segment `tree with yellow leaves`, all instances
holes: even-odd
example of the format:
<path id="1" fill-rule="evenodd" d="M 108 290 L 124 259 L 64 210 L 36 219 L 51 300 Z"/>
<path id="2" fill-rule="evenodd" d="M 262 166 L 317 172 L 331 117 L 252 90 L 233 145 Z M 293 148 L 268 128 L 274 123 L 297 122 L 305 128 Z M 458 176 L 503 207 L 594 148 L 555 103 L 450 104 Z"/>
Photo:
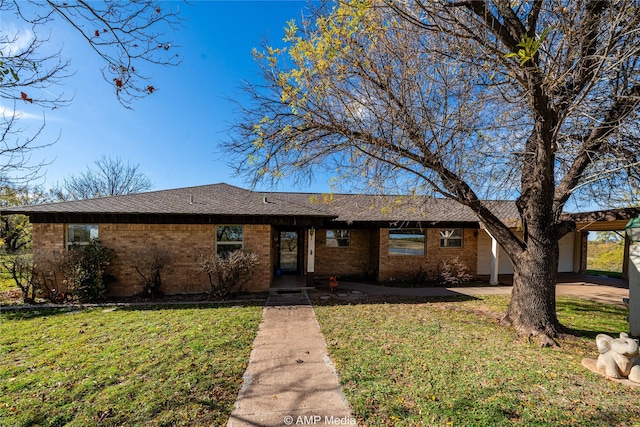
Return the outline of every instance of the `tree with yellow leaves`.
<path id="1" fill-rule="evenodd" d="M 512 299 L 503 322 L 514 326 L 523 336 L 538 336 L 542 344 L 551 345 L 564 330 L 556 317 L 555 290 L 560 238 L 572 230 L 575 224 L 563 220 L 563 210 L 569 201 L 595 200 L 605 203 L 610 195 L 637 187 L 640 158 L 640 13 L 638 0 L 600 1 L 511 1 L 348 0 L 315 12 L 315 17 L 287 23 L 283 45 L 254 51 L 265 82 L 248 86 L 251 102 L 241 106 L 232 139 L 226 146 L 234 152 L 239 172 L 250 174 L 255 182 L 290 177 L 309 179 L 320 170 L 333 171 L 338 179 L 378 191 L 401 189 L 408 194 L 433 194 L 454 200 L 474 210 L 484 227 L 506 251 L 515 269 Z M 524 237 L 520 239 L 485 200 L 491 198 L 515 198 Z"/>

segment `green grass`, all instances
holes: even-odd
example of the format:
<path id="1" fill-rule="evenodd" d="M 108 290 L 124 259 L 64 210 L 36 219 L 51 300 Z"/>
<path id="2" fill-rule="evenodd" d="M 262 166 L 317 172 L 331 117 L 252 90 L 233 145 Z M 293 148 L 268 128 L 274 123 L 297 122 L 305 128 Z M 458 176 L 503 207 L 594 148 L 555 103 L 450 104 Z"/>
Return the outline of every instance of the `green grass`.
<path id="1" fill-rule="evenodd" d="M 74 311 L 65 310 L 0 313 L 0 426 L 100 426 L 140 425 L 151 426 L 196 425 L 222 425 L 226 423 L 238 393 L 261 315 L 262 306 L 232 307 L 206 307 L 183 308 L 121 309 L 110 308 Z"/>
<path id="2" fill-rule="evenodd" d="M 613 272 L 622 273 L 623 267 L 624 241 L 613 242 L 589 241 L 587 251 L 587 270 L 596 270 L 604 272 Z"/>
<path id="3" fill-rule="evenodd" d="M 15 282 L 6 274 L 2 272 L 0 272 L 0 292 L 13 291 L 11 290 L 19 289 L 15 284 Z"/>
<path id="4" fill-rule="evenodd" d="M 9 272 L 4 269 L 5 268 L 0 267 L 0 292 L 11 291 L 9 290 L 19 289 L 16 285 Z"/>
<path id="5" fill-rule="evenodd" d="M 572 329 L 577 338 L 563 340 L 559 349 L 540 349 L 536 343 L 520 340 L 513 330 L 499 325 L 498 318 L 506 311 L 507 297 L 493 296 L 480 300 L 464 300 L 449 302 L 378 303 L 371 301 L 355 305 L 316 305 L 315 310 L 348 399 L 357 418 L 367 426 L 476 425 L 496 426 L 507 425 L 636 425 L 640 423 L 639 390 L 627 388 L 592 373 L 580 364 L 583 357 L 597 357 L 594 335 L 602 332 L 612 334 L 628 330 L 627 309 L 576 299 L 558 298 L 558 315 L 562 322 Z"/>

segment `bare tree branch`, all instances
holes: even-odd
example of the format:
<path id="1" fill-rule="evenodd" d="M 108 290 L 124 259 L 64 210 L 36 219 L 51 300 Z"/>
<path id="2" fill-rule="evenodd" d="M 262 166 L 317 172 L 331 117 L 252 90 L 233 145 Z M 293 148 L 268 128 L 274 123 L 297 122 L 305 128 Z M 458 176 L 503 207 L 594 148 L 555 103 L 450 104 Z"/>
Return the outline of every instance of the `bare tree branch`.
<path id="1" fill-rule="evenodd" d="M 36 106 L 53 110 L 69 105 L 73 101 L 61 89 L 63 82 L 74 74 L 62 48 L 51 48 L 49 33 L 57 19 L 71 25 L 96 53 L 104 65 L 101 73 L 113 88 L 117 99 L 123 106 L 130 108 L 133 100 L 151 94 L 157 90 L 148 77 L 150 66 L 179 64 L 180 59 L 168 37 L 179 27 L 178 10 L 171 10 L 167 4 L 146 0 L 123 2 L 104 1 L 0 0 L 0 11 L 4 22 L 16 21 L 20 27 L 28 26 L 28 30 L 14 30 L 7 24 L 0 33 L 0 152 L 0 175 L 4 180 L 24 181 L 33 180 L 44 163 L 30 164 L 30 156 L 33 151 L 52 144 L 56 141 L 37 143 L 45 124 L 44 113 L 41 127 L 30 135 L 18 123 L 26 117 L 20 106 Z"/>
<path id="2" fill-rule="evenodd" d="M 114 159 L 103 156 L 95 161 L 95 169 L 88 167 L 86 172 L 82 172 L 78 175 L 72 175 L 56 186 L 53 191 L 56 198 L 63 201 L 86 199 L 136 193 L 149 190 L 153 185 L 147 176 L 139 170 L 139 164 L 133 165 L 124 162 L 119 158 Z"/>

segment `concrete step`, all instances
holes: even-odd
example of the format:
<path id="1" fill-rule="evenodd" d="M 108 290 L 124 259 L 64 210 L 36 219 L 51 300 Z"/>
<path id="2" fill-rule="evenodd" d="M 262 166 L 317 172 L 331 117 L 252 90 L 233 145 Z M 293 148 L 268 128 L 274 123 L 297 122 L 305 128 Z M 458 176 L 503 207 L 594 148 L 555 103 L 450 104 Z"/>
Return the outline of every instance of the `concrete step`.
<path id="1" fill-rule="evenodd" d="M 280 289 L 276 290 L 271 290 L 266 302 L 266 306 L 272 307 L 279 306 L 292 306 L 311 305 L 309 297 L 305 289 L 291 289 L 289 290 Z"/>

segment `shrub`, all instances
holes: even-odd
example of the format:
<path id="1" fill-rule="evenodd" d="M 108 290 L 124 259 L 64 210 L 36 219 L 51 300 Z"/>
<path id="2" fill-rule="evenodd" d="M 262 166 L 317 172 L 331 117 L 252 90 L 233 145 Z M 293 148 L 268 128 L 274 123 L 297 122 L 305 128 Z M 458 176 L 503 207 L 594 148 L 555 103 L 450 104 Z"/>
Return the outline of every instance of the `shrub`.
<path id="1" fill-rule="evenodd" d="M 216 298 L 225 299 L 229 297 L 233 291 L 241 291 L 243 286 L 251 280 L 255 267 L 258 262 L 258 256 L 252 252 L 241 250 L 237 250 L 232 252 L 224 252 L 220 254 L 211 253 L 207 255 L 202 256 L 198 262 L 200 270 L 206 274 L 209 280 L 211 291 L 211 295 Z"/>
<path id="2" fill-rule="evenodd" d="M 34 274 L 34 279 L 39 289 L 43 294 L 44 298 L 54 303 L 64 303 L 71 299 L 73 277 L 79 262 L 80 252 L 76 251 L 64 251 L 51 253 L 39 252 L 34 252 L 34 261 L 35 265 Z"/>
<path id="3" fill-rule="evenodd" d="M 440 283 L 448 285 L 458 285 L 471 280 L 474 278 L 470 273 L 466 264 L 456 256 L 456 257 L 442 259 L 438 264 L 438 268 L 437 279 Z"/>
<path id="4" fill-rule="evenodd" d="M 18 254 L 2 256 L 0 263 L 4 269 L 8 272 L 18 288 L 21 290 L 23 303 L 34 304 L 38 287 L 38 286 L 34 276 L 34 270 L 35 266 L 33 256 L 27 253 L 20 253 Z"/>
<path id="5" fill-rule="evenodd" d="M 93 239 L 88 246 L 74 246 L 71 250 L 54 253 L 45 253 L 39 252 L 33 256 L 36 261 L 35 276 L 37 282 L 45 297 L 52 302 L 63 303 L 75 298 L 81 301 L 96 301 L 104 298 L 107 292 L 107 284 L 116 279 L 107 273 L 107 269 L 115 256 L 113 250 L 102 245 L 98 239 Z"/>
<path id="6" fill-rule="evenodd" d="M 138 251 L 134 257 L 134 268 L 141 277 L 142 291 L 142 296 L 150 296 L 154 297 L 162 295 L 161 289 L 161 272 L 171 261 L 170 253 L 164 248 L 153 247 Z"/>
<path id="7" fill-rule="evenodd" d="M 82 301 L 97 301 L 103 299 L 107 292 L 107 285 L 114 280 L 113 276 L 107 274 L 107 269 L 115 257 L 114 251 L 102 245 L 98 239 L 92 239 L 89 244 L 81 248 L 81 255 L 79 258 L 79 263 L 76 267 L 72 278 L 74 291 L 75 295 Z"/>

